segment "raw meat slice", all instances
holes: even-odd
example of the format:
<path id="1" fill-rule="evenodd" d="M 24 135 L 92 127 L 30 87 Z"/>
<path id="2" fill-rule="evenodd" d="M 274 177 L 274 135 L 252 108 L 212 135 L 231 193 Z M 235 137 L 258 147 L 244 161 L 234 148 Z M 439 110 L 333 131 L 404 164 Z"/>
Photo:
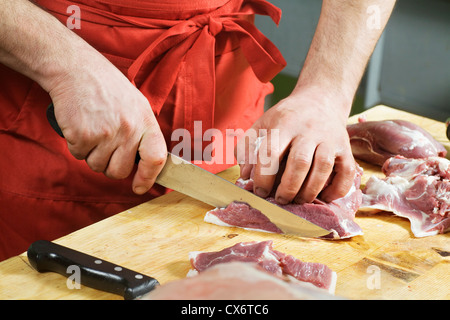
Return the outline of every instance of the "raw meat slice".
<path id="1" fill-rule="evenodd" d="M 420 127 L 410 122 L 403 120 L 367 121 L 359 118 L 359 123 L 348 125 L 347 127 L 354 157 L 372 164 L 382 166 L 387 159 L 397 155 L 401 155 L 407 158 L 444 157 L 447 153 L 445 147 L 433 138 L 430 134 Z"/>
<path id="2" fill-rule="evenodd" d="M 331 300 L 340 299 L 328 293 L 313 286 L 308 286 L 301 282 L 287 282 L 264 271 L 258 266 L 252 263 L 236 262 L 229 262 L 216 265 L 202 272 L 195 276 L 169 282 L 160 286 L 145 296 L 145 299 L 152 300 Z M 264 310 L 258 309 L 252 311 L 259 312 L 263 312 Z"/>
<path id="3" fill-rule="evenodd" d="M 440 157 L 433 157 L 422 159 L 410 159 L 400 156 L 389 158 L 381 169 L 387 177 L 382 179 L 372 176 L 368 181 L 363 191 L 363 197 L 361 208 L 370 208 L 393 212 L 395 214 L 409 219 L 411 224 L 411 230 L 416 237 L 424 237 L 447 232 L 450 228 L 450 161 Z"/>
<path id="4" fill-rule="evenodd" d="M 362 194 L 360 188 L 361 177 L 363 170 L 356 164 L 357 170 L 353 186 L 346 196 L 328 203 L 323 202 L 319 199 L 315 199 L 312 203 L 298 204 L 291 203 L 284 205 L 278 204 L 273 197 L 275 191 L 265 200 L 278 205 L 289 211 L 330 231 L 328 235 L 321 237 L 327 239 L 340 239 L 347 238 L 362 234 L 362 230 L 354 220 L 355 214 L 359 207 L 362 200 Z M 233 202 L 225 208 L 217 208 L 206 213 L 204 221 L 222 226 L 237 227 L 254 230 L 278 233 L 283 232 L 258 210 L 250 207 L 247 203 Z M 253 182 L 251 179 L 247 180 L 238 179 L 236 182 L 237 185 L 249 191 L 253 191 Z"/>
<path id="5" fill-rule="evenodd" d="M 330 293 L 334 293 L 337 278 L 336 273 L 325 265 L 320 263 L 303 262 L 290 255 L 287 255 L 272 248 L 272 240 L 258 242 L 241 242 L 217 252 L 191 252 L 189 256 L 191 264 L 194 269 L 194 273 L 203 271 L 215 265 L 228 262 L 235 261 L 256 263 L 264 270 L 278 277 L 282 278 L 288 276 L 302 282 L 308 282 L 319 288 L 327 290 Z M 190 271 L 189 275 L 194 274 Z"/>

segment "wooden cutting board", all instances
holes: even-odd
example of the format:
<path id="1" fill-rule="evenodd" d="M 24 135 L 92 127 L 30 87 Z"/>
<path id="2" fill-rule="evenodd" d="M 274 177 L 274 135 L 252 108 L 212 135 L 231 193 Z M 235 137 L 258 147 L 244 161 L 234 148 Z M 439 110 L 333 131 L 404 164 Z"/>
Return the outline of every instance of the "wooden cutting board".
<path id="1" fill-rule="evenodd" d="M 216 226 L 203 221 L 204 215 L 211 207 L 176 192 L 172 192 L 66 236 L 55 242 L 157 278 L 161 284 L 185 277 L 190 267 L 188 256 L 189 251 L 216 251 L 233 245 L 238 242 L 273 240 L 274 249 L 290 254 L 304 261 L 324 263 L 338 273 L 336 295 L 352 299 L 450 299 L 450 234 L 421 238 L 416 238 L 412 235 L 408 220 L 386 213 L 377 214 L 357 213 L 356 221 L 364 231 L 363 235 L 344 240 L 327 240 L 309 239 Z M 25 253 L 0 263 L 0 299 L 120 299 L 120 297 L 81 286 L 81 289 L 68 289 L 65 278 L 53 273 L 41 274 L 31 268 Z M 418 124 L 428 131 L 450 151 L 450 144 L 445 135 L 445 124 L 383 106 L 378 106 L 363 113 L 367 120 L 404 119 Z M 381 175 L 379 168 L 360 162 L 364 170 L 363 185 L 372 174 Z M 237 166 L 223 172 L 221 176 L 232 181 L 238 178 L 239 172 Z M 358 115 L 349 119 L 352 123 L 357 121 Z"/>

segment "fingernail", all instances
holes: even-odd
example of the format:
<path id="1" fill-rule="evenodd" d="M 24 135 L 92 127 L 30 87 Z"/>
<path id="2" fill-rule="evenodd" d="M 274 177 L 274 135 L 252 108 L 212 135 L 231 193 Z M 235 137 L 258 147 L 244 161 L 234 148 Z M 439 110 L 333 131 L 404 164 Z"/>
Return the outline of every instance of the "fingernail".
<path id="1" fill-rule="evenodd" d="M 260 187 L 257 187 L 255 191 L 256 195 L 260 196 L 260 197 L 264 198 L 268 196 L 268 192 L 264 189 Z"/>
<path id="2" fill-rule="evenodd" d="M 242 165 L 240 169 L 241 169 L 240 172 L 241 172 L 241 176 L 246 179 L 250 178 L 252 167 L 253 166 L 246 165 Z"/>
<path id="3" fill-rule="evenodd" d="M 281 197 L 277 197 L 276 200 L 279 204 L 284 204 L 282 205 L 287 204 L 289 203 L 289 201 Z"/>
<path id="4" fill-rule="evenodd" d="M 134 188 L 134 192 L 139 195 L 141 195 L 147 192 L 147 188 L 140 186 Z"/>

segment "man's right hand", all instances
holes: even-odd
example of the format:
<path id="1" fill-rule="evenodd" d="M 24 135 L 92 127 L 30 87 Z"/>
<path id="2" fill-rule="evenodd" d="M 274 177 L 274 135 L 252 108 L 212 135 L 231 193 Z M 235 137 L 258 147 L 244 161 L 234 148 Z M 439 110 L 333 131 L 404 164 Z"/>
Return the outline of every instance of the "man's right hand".
<path id="1" fill-rule="evenodd" d="M 48 13 L 27 0 L 3 0 L 0 9 L 0 62 L 36 81 L 50 94 L 54 105 L 56 118 L 66 139 L 70 152 L 78 159 L 84 159 L 92 170 L 103 173 L 109 177 L 119 179 L 129 176 L 132 171 L 137 150 L 140 155 L 140 161 L 133 182 L 133 191 L 138 194 L 143 194 L 149 190 L 165 163 L 167 151 L 166 143 L 147 99 L 130 83 L 126 77 L 103 56 L 86 42 Z"/>
<path id="2" fill-rule="evenodd" d="M 139 90 L 134 87 L 123 74 L 101 55 L 92 52 L 78 59 L 76 68 L 67 72 L 51 81 L 53 85 L 49 91 L 54 105 L 56 119 L 67 141 L 68 147 L 73 156 L 78 159 L 84 159 L 90 168 L 96 172 L 102 172 L 107 176 L 114 179 L 120 179 L 128 177 L 132 171 L 137 151 L 141 158 L 133 182 L 133 191 L 138 194 L 146 193 L 154 183 L 166 160 L 167 150 L 165 141 L 148 101 Z"/>

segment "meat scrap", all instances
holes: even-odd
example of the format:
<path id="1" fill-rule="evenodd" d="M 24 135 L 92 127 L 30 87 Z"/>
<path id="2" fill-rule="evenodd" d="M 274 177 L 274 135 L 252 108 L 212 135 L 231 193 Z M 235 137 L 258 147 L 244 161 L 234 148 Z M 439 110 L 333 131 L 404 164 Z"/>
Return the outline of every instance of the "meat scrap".
<path id="1" fill-rule="evenodd" d="M 318 198 L 311 203 L 299 204 L 292 203 L 284 205 L 278 204 L 274 199 L 275 188 L 266 200 L 279 206 L 331 232 L 327 235 L 320 238 L 327 239 L 343 239 L 363 234 L 360 226 L 354 221 L 355 213 L 358 210 L 362 200 L 362 194 L 360 188 L 361 178 L 363 171 L 356 163 L 357 168 L 353 186 L 346 196 L 328 203 L 323 202 Z M 257 209 L 251 208 L 248 204 L 239 202 L 233 202 L 225 208 L 217 208 L 206 213 L 204 221 L 222 226 L 237 227 L 254 230 L 276 233 L 282 233 L 282 231 Z M 249 191 L 253 191 L 253 182 L 251 179 L 247 180 L 238 179 L 236 182 L 237 185 Z"/>
<path id="2" fill-rule="evenodd" d="M 360 118 L 358 123 L 346 126 L 349 134 L 352 150 L 354 157 L 372 164 L 382 166 L 387 159 L 397 155 L 401 155 L 408 158 L 445 157 L 447 152 L 444 146 L 437 141 L 425 130 L 413 123 L 403 120 L 367 121 Z"/>
<path id="3" fill-rule="evenodd" d="M 411 230 L 416 237 L 424 237 L 447 232 L 450 228 L 450 161 L 445 158 L 437 157 L 432 157 L 421 159 L 408 159 L 402 156 L 396 156 L 387 160 L 381 169 L 387 178 L 382 179 L 372 176 L 368 181 L 363 191 L 363 196 L 361 208 L 372 208 L 392 212 L 397 215 L 409 219 L 411 224 Z"/>
<path id="4" fill-rule="evenodd" d="M 303 262 L 290 255 L 287 255 L 272 248 L 272 240 L 258 242 L 241 242 L 217 252 L 191 252 L 189 256 L 193 270 L 188 275 L 194 275 L 218 264 L 233 262 L 247 262 L 256 264 L 265 271 L 281 279 L 286 279 L 295 283 L 297 281 L 310 283 L 319 288 L 324 289 L 328 292 L 334 294 L 337 276 L 338 275 L 325 265 L 320 263 Z"/>
<path id="5" fill-rule="evenodd" d="M 152 300 L 336 300 L 340 298 L 328 293 L 313 286 L 303 285 L 305 284 L 300 282 L 294 283 L 285 281 L 268 273 L 255 264 L 243 262 L 229 262 L 215 265 L 194 276 L 172 281 L 157 287 L 151 292 L 145 296 L 145 299 Z M 264 312 L 264 310 L 258 309 L 257 312 Z"/>

